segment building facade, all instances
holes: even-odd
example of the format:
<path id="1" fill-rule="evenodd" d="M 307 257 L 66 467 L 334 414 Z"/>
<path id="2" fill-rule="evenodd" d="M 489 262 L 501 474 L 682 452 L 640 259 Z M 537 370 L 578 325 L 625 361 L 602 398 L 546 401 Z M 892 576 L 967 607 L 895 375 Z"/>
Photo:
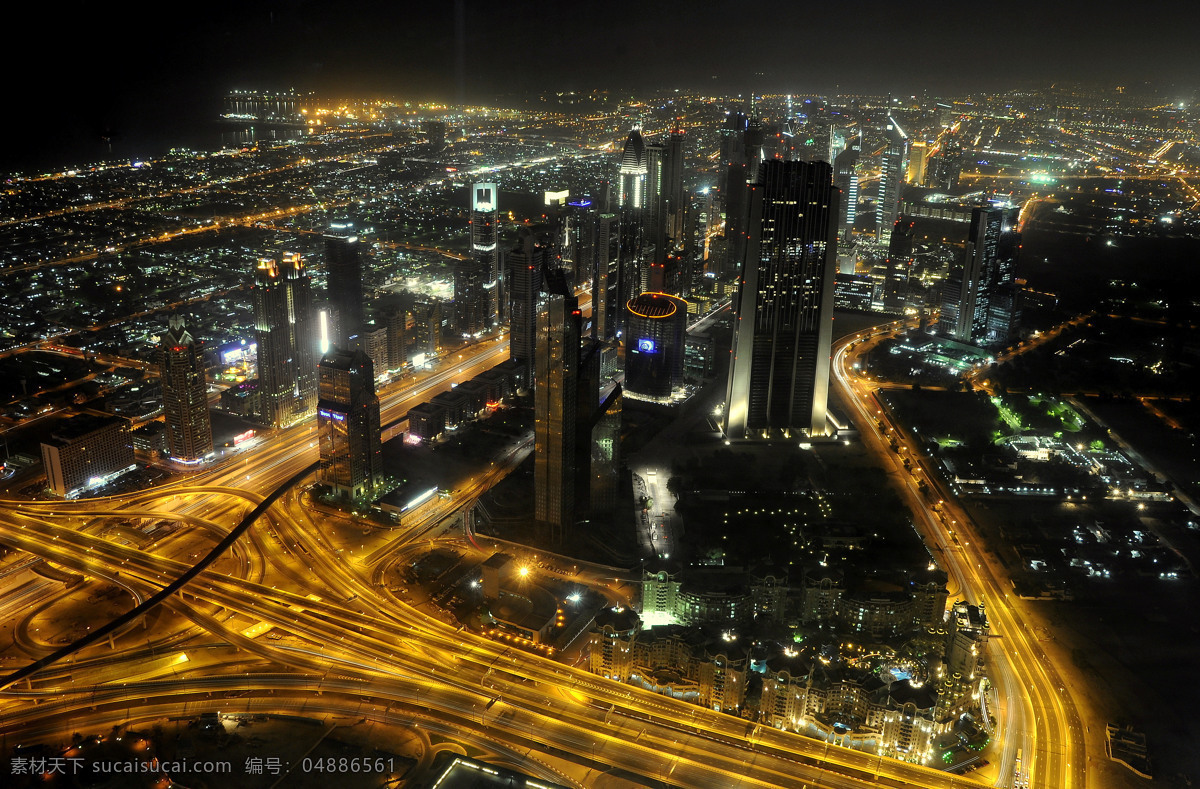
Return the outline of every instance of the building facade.
<path id="1" fill-rule="evenodd" d="M 819 437 L 828 434 L 827 405 L 833 313 L 838 193 L 833 187 L 831 169 L 827 163 L 772 160 L 762 164 L 756 183 L 749 187 L 751 208 L 746 256 L 737 299 L 735 330 L 727 390 L 724 428 L 727 437 L 736 439 L 786 437 L 801 433 Z"/>
<path id="2" fill-rule="evenodd" d="M 625 390 L 631 397 L 660 401 L 669 401 L 674 393 L 682 388 L 683 383 L 688 305 L 685 300 L 665 293 L 644 293 L 627 302 L 627 327 L 625 370 Z"/>
<path id="3" fill-rule="evenodd" d="M 310 280 L 299 254 L 286 254 L 281 261 L 261 259 L 254 270 L 255 280 L 252 292 L 254 306 L 261 417 L 273 426 L 289 426 L 313 415 L 317 400 L 316 351 L 317 342 Z"/>
<path id="4" fill-rule="evenodd" d="M 91 414 L 80 414 L 61 423 L 41 446 L 42 459 L 49 489 L 56 495 L 68 498 L 75 498 L 88 490 L 99 487 L 136 467 L 129 419 L 117 416 L 99 416 Z"/>
<path id="5" fill-rule="evenodd" d="M 573 524 L 575 504 L 575 449 L 580 349 L 581 315 L 576 298 L 572 295 L 561 270 L 554 270 L 547 275 L 548 292 L 537 315 L 537 334 L 534 377 L 535 454 L 534 514 L 537 520 L 563 530 Z"/>
<path id="6" fill-rule="evenodd" d="M 176 314 L 169 317 L 168 328 L 159 346 L 159 369 L 163 395 L 167 452 L 172 459 L 187 463 L 199 462 L 213 452 L 213 441 L 203 360 L 200 348 L 186 327 L 182 316 Z"/>
<path id="7" fill-rule="evenodd" d="M 378 493 L 382 480 L 382 462 L 379 401 L 375 393 L 373 368 L 370 358 L 361 350 L 345 351 L 334 349 L 322 358 L 319 368 L 318 434 L 320 457 L 318 480 L 332 489 L 339 497 L 354 501 L 369 501 Z"/>
<path id="8" fill-rule="evenodd" d="M 326 236 L 325 241 L 327 287 L 329 301 L 338 318 L 334 343 L 343 348 L 350 348 L 350 339 L 361 331 L 365 321 L 362 260 L 361 245 L 357 236 L 349 232 L 350 228 L 335 225 L 334 230 L 339 232 Z"/>

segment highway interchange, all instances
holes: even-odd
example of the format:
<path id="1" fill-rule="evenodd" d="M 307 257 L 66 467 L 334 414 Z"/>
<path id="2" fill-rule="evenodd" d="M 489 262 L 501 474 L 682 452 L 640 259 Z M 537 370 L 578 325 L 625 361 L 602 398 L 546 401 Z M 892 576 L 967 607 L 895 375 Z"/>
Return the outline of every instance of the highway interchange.
<path id="1" fill-rule="evenodd" d="M 163 604 L 166 610 L 147 631 L 135 623 L 101 647 L 90 647 L 0 694 L 0 735 L 49 736 L 79 729 L 82 721 L 108 722 L 205 709 L 351 714 L 386 722 L 432 721 L 464 737 L 490 742 L 497 752 L 526 754 L 531 770 L 568 785 L 587 786 L 609 769 L 646 785 L 701 787 L 979 786 L 974 780 L 842 748 L 604 680 L 581 670 L 477 636 L 401 602 L 379 582 L 381 566 L 415 541 L 453 540 L 441 526 L 522 459 L 516 452 L 509 462 L 426 507 L 421 517 L 394 530 L 363 530 L 356 553 L 307 502 L 304 484 L 288 489 L 244 534 L 220 569 L 209 568 Z M 135 601 L 148 598 L 193 565 L 192 557 L 226 533 L 256 505 L 316 461 L 314 427 L 310 424 L 282 430 L 216 467 L 155 489 L 115 497 L 73 502 L 8 502 L 0 517 L 0 541 L 72 573 L 123 588 Z M 1070 695 L 1011 605 L 986 553 L 973 538 L 950 543 L 944 519 L 957 519 L 959 536 L 970 535 L 965 516 L 947 495 L 935 509 L 906 475 L 909 502 L 930 545 L 938 547 L 955 582 L 972 599 L 986 599 L 995 637 L 988 663 L 1008 705 L 1001 716 L 1008 757 L 1021 746 L 1037 787 L 1085 787 L 1083 739 Z M 383 424 L 401 419 L 411 406 L 504 360 L 508 345 L 500 338 L 468 347 L 460 358 L 383 393 Z M 836 348 L 835 376 L 869 449 L 900 464 L 882 433 L 890 427 L 853 371 L 848 350 L 853 336 Z M 153 520 L 182 523 L 180 529 L 153 540 L 118 525 Z M 1011 786 L 1011 773 L 1002 772 L 998 785 Z"/>

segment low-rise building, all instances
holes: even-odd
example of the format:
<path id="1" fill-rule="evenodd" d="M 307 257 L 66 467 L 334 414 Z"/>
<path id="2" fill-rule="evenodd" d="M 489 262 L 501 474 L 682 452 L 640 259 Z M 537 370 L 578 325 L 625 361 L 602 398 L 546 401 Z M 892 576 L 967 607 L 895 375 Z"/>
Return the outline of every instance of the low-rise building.
<path id="1" fill-rule="evenodd" d="M 75 498 L 89 489 L 98 487 L 136 468 L 133 443 L 129 421 L 119 416 L 104 416 L 86 413 L 65 420 L 41 446 L 42 457 L 49 489 L 59 496 Z"/>

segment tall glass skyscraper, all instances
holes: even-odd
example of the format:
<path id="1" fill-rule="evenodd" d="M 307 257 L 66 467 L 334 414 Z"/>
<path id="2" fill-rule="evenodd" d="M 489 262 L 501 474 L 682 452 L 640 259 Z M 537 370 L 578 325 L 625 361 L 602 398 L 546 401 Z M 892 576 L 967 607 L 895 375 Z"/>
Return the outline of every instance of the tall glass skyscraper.
<path id="1" fill-rule="evenodd" d="M 877 238 L 883 239 L 891 232 L 897 217 L 899 206 L 900 188 L 904 181 L 907 169 L 908 145 L 908 136 L 894 119 L 888 115 L 885 131 L 886 145 L 881 162 L 881 171 L 877 195 L 878 206 L 877 229 Z"/>
<path id="2" fill-rule="evenodd" d="M 575 499 L 575 450 L 581 323 L 581 315 L 576 298 L 571 294 L 561 270 L 555 270 L 547 274 L 547 294 L 537 317 L 537 342 L 535 368 L 535 487 L 534 499 L 536 520 L 550 524 L 558 529 L 565 529 L 573 523 Z"/>
<path id="3" fill-rule="evenodd" d="M 167 450 L 170 457 L 181 462 L 197 462 L 213 452 L 213 442 L 204 367 L 199 346 L 186 327 L 182 316 L 173 313 L 169 319 L 167 331 L 162 338 L 159 350 L 159 369 L 162 387 L 166 428 Z"/>
<path id="4" fill-rule="evenodd" d="M 256 266 L 252 296 L 254 305 L 261 416 L 267 423 L 277 426 L 288 426 L 312 415 L 317 403 L 316 352 L 317 339 L 310 280 L 299 254 L 285 254 L 281 261 L 261 259 Z"/>
<path id="5" fill-rule="evenodd" d="M 494 183 L 476 183 L 471 188 L 470 220 L 471 240 L 471 255 L 469 259 L 457 262 L 454 273 L 455 329 L 463 335 L 477 335 L 491 328 L 497 322 L 500 304 L 500 281 L 497 243 L 498 221 L 498 186 Z"/>
<path id="6" fill-rule="evenodd" d="M 380 406 L 374 387 L 374 369 L 370 358 L 360 349 L 349 351 L 334 349 L 323 357 L 319 366 L 318 428 L 320 459 L 318 480 L 333 489 L 340 497 L 355 501 L 368 501 L 375 495 L 382 481 Z"/>
<path id="7" fill-rule="evenodd" d="M 831 166 L 823 162 L 768 160 L 760 166 L 756 183 L 750 184 L 748 236 L 740 286 L 725 411 L 725 432 L 730 439 L 788 437 L 802 432 L 811 436 L 827 434 L 827 407 L 836 251 L 838 192 L 833 186 Z"/>
<path id="8" fill-rule="evenodd" d="M 962 263 L 953 267 L 943 286 L 941 311 L 938 323 L 938 331 L 957 341 L 979 345 L 1004 345 L 1015 335 L 1019 312 L 1014 282 L 1014 270 L 1021 239 L 1015 230 L 1018 214 L 1017 209 L 993 207 L 978 207 L 972 210 L 971 226 Z"/>
<path id="9" fill-rule="evenodd" d="M 334 343 L 344 348 L 350 347 L 350 338 L 358 335 L 362 330 L 365 320 L 362 263 L 359 239 L 355 234 L 339 234 L 325 236 L 327 286 L 329 301 L 338 318 L 337 332 L 334 336 Z"/>

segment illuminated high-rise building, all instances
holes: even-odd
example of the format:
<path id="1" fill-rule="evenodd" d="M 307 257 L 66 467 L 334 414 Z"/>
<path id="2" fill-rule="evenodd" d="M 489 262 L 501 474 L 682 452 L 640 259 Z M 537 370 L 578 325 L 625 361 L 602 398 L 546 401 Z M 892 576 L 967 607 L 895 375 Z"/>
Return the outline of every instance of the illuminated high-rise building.
<path id="1" fill-rule="evenodd" d="M 644 218 L 644 262 L 661 262 L 665 257 L 667 245 L 666 234 L 665 196 L 663 192 L 665 155 L 666 147 L 659 143 L 650 143 L 645 146 L 646 172 L 645 203 L 643 214 Z M 645 275 L 643 266 L 641 289 L 646 289 Z"/>
<path id="2" fill-rule="evenodd" d="M 322 358 L 319 367 L 318 434 L 320 461 L 318 476 L 319 482 L 330 487 L 339 497 L 355 501 L 368 501 L 378 492 L 382 479 L 380 407 L 374 386 L 374 370 L 370 358 L 360 349 L 345 351 L 335 348 Z"/>
<path id="3" fill-rule="evenodd" d="M 584 198 L 571 199 L 563 206 L 560 220 L 561 234 L 561 264 L 568 274 L 568 281 L 574 286 L 588 285 L 593 286 L 596 275 L 596 252 L 598 225 L 598 211 L 592 200 Z"/>
<path id="4" fill-rule="evenodd" d="M 268 423 L 277 426 L 288 426 L 313 415 L 316 405 L 317 393 L 315 352 L 317 341 L 310 280 L 299 254 L 285 254 L 280 262 L 262 258 L 256 266 L 252 297 L 254 305 L 261 416 Z"/>
<path id="5" fill-rule="evenodd" d="M 849 241 L 856 218 L 858 199 L 858 179 L 856 170 L 860 154 L 861 138 L 857 136 L 851 139 L 847 147 L 837 155 L 833 163 L 834 169 L 834 184 L 840 191 L 842 196 L 838 213 L 838 238 L 844 243 Z"/>
<path id="6" fill-rule="evenodd" d="M 669 401 L 673 393 L 683 387 L 684 361 L 688 304 L 685 300 L 666 293 L 648 293 L 641 294 L 628 302 L 628 330 L 625 363 L 625 392 L 631 397 L 660 401 Z"/>
<path id="7" fill-rule="evenodd" d="M 618 210 L 621 230 L 619 277 L 619 304 L 623 303 L 640 289 L 644 251 L 645 237 L 647 175 L 648 171 L 646 150 L 640 131 L 635 128 L 630 132 L 623 149 L 618 172 L 619 182 Z M 622 332 L 624 317 L 618 309 L 617 316 L 617 332 Z"/>
<path id="8" fill-rule="evenodd" d="M 498 319 L 500 304 L 500 278 L 497 242 L 498 224 L 497 183 L 475 183 L 471 189 L 470 223 L 471 229 L 471 258 L 457 262 L 454 273 L 455 329 L 463 335 L 478 335 L 492 327 Z"/>
<path id="9" fill-rule="evenodd" d="M 924 185 L 926 175 L 929 146 L 923 141 L 915 141 L 910 147 L 906 178 L 908 183 L 918 186 Z"/>
<path id="10" fill-rule="evenodd" d="M 1014 271 L 1021 240 L 1015 230 L 1018 214 L 1017 208 L 979 207 L 972 210 L 971 225 L 962 263 L 953 267 L 943 286 L 942 306 L 938 324 L 939 332 L 957 341 L 979 345 L 1006 344 L 1015 333 L 1019 317 L 1014 279 Z"/>
<path id="11" fill-rule="evenodd" d="M 506 270 L 506 291 L 509 307 L 509 359 L 524 365 L 528 374 L 533 372 L 537 330 L 537 319 L 543 279 L 551 253 L 552 239 L 544 226 L 520 228 L 517 244 L 505 255 Z"/>
<path id="12" fill-rule="evenodd" d="M 200 461 L 213 452 L 213 441 L 208 402 L 208 396 L 201 350 L 186 326 L 182 316 L 173 313 L 169 318 L 167 331 L 162 337 L 159 349 L 159 370 L 163 395 L 167 450 L 170 458 L 187 463 Z"/>
<path id="13" fill-rule="evenodd" d="M 908 150 L 908 136 L 894 119 L 889 114 L 885 129 L 886 144 L 881 161 L 881 171 L 877 194 L 877 238 L 882 239 L 889 234 L 895 222 L 899 208 L 900 189 L 906 174 Z"/>
<path id="14" fill-rule="evenodd" d="M 581 329 L 581 313 L 561 270 L 553 269 L 546 274 L 547 293 L 537 314 L 537 336 L 534 377 L 535 451 L 535 519 L 562 530 L 573 524 L 575 497 L 575 449 Z"/>
<path id="15" fill-rule="evenodd" d="M 325 236 L 326 267 L 328 299 L 337 315 L 337 334 L 333 343 L 344 347 L 349 347 L 349 340 L 361 331 L 365 320 L 362 261 L 359 238 L 351 233 L 348 226 L 334 225 L 332 229 L 338 232 Z"/>
<path id="16" fill-rule="evenodd" d="M 772 438 L 805 432 L 809 435 L 827 435 L 827 403 L 832 332 L 838 198 L 828 163 L 770 160 L 761 165 L 756 182 L 748 188 L 750 201 L 747 250 L 739 289 L 725 412 L 725 433 L 730 438 Z"/>

